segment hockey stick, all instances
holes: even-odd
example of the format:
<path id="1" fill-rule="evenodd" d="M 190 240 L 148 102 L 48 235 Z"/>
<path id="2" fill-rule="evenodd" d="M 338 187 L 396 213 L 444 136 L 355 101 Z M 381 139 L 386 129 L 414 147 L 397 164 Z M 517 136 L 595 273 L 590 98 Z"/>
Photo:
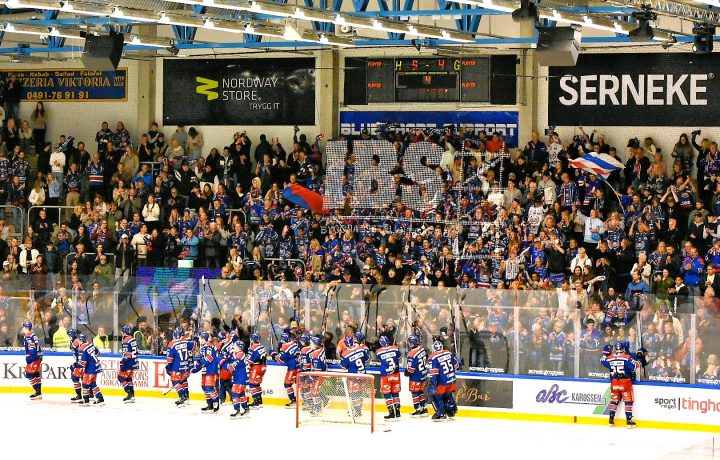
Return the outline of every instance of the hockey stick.
<path id="1" fill-rule="evenodd" d="M 209 290 L 213 300 L 214 305 L 215 304 L 218 311 L 220 315 L 220 319 L 222 320 L 223 324 L 225 330 L 229 330 L 230 328 L 227 324 L 226 319 L 224 314 L 220 308 L 217 302 L 217 297 L 216 297 L 212 288 L 211 283 L 208 282 L 206 285 Z"/>
<path id="2" fill-rule="evenodd" d="M 268 304 L 267 307 L 270 325 L 272 331 L 272 335 L 268 338 L 270 338 L 270 344 L 272 349 L 275 349 L 275 344 L 279 343 L 279 341 L 272 318 L 272 308 L 273 296 L 271 295 L 268 300 Z M 275 337 L 275 342 L 273 343 L 272 337 Z"/>
<path id="3" fill-rule="evenodd" d="M 328 286 L 325 292 L 325 296 L 326 298 L 324 303 L 323 312 L 323 320 L 322 331 L 323 341 L 327 330 L 327 308 L 329 300 L 331 296 L 330 293 L 335 294 L 336 286 Z"/>
<path id="4" fill-rule="evenodd" d="M 371 295 L 373 292 L 376 296 L 376 307 L 375 321 L 376 338 L 378 335 L 377 333 L 378 329 L 377 320 L 379 313 L 379 300 L 380 296 L 387 288 L 379 285 L 375 285 L 371 290 Z M 393 335 L 393 344 L 395 344 L 395 338 L 397 334 L 397 329 Z M 369 307 L 368 309 L 368 315 L 369 313 Z M 368 303 L 369 306 L 369 300 Z"/>
<path id="5" fill-rule="evenodd" d="M 637 333 L 639 340 L 640 348 L 644 348 L 642 338 L 642 320 L 640 312 L 641 312 L 640 301 L 640 294 L 635 299 L 636 307 L 635 305 L 636 315 Z M 643 379 L 647 379 L 646 373 L 645 366 L 641 366 L 642 368 L 642 373 Z"/>
<path id="6" fill-rule="evenodd" d="M 469 342 L 470 338 L 470 334 L 467 326 L 467 322 L 465 318 L 464 311 L 462 305 L 465 299 L 467 294 L 465 292 L 461 298 L 457 299 L 457 305 L 460 313 L 460 317 L 462 321 L 466 336 Z M 461 353 L 461 348 L 458 347 L 457 341 L 456 344 L 457 355 L 462 357 Z M 458 338 L 456 334 L 456 342 Z M 453 321 L 454 323 L 454 318 Z M 469 362 L 468 365 L 469 367 Z"/>
<path id="7" fill-rule="evenodd" d="M 358 330 L 361 331 L 367 338 L 368 316 L 369 318 L 371 304 L 370 295 L 365 295 L 365 284 L 362 284 L 362 293 L 363 299 L 364 309 L 362 321 L 360 325 Z"/>

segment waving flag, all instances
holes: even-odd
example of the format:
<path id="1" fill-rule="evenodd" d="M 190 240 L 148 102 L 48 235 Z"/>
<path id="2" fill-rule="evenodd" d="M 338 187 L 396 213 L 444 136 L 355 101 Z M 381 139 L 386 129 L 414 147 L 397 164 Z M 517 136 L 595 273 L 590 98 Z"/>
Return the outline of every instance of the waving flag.
<path id="1" fill-rule="evenodd" d="M 284 198 L 298 205 L 312 210 L 313 212 L 322 214 L 328 212 L 323 209 L 323 196 L 299 185 L 291 184 L 283 192 Z"/>
<path id="2" fill-rule="evenodd" d="M 569 161 L 570 166 L 577 168 L 582 169 L 597 175 L 604 180 L 606 179 L 611 172 L 623 168 L 623 164 L 613 157 L 604 153 L 596 153 L 592 152 L 586 154 L 583 156 Z"/>

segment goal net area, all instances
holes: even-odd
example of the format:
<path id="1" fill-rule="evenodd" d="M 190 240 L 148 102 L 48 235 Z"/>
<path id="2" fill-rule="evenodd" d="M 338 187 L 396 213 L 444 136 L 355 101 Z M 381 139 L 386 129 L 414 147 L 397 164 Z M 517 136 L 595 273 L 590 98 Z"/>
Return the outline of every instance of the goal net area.
<path id="1" fill-rule="evenodd" d="M 296 427 L 323 424 L 347 424 L 368 426 L 373 433 L 379 423 L 376 416 L 374 375 L 324 372 L 305 372 L 299 374 L 297 380 L 298 395 L 296 413 Z"/>

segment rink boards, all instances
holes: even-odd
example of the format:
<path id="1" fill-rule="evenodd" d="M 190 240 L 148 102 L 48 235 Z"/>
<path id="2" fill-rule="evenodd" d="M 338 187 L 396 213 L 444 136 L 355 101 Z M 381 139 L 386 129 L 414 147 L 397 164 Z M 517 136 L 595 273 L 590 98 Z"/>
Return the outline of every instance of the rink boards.
<path id="1" fill-rule="evenodd" d="M 610 398 L 608 382 L 575 380 L 562 378 L 486 375 L 459 373 L 457 397 L 461 416 L 503 419 L 588 424 L 605 424 Z M 635 415 L 640 427 L 720 432 L 717 421 L 720 414 L 720 387 L 707 385 L 687 385 L 667 383 L 643 383 L 635 384 Z M 165 370 L 165 361 L 161 358 L 144 358 L 140 360 L 140 368 L 134 376 L 137 397 L 160 397 L 171 385 Z M 68 367 L 72 360 L 70 353 L 46 353 L 43 362 L 43 392 L 72 394 L 73 390 Z M 24 393 L 30 391 L 24 372 L 25 363 L 24 354 L 19 352 L 0 352 L 0 393 Z M 283 386 L 285 367 L 270 363 L 263 383 L 264 401 L 269 404 L 284 404 L 288 400 Z M 102 356 L 103 373 L 98 376 L 98 384 L 105 393 L 112 395 L 124 394 L 116 378 L 120 357 L 111 355 Z M 202 399 L 199 373 L 189 377 L 192 399 Z M 401 400 L 404 409 L 409 410 L 412 404 L 410 394 L 407 390 L 407 379 L 403 376 Z M 384 402 L 378 392 L 378 411 L 384 411 Z M 176 397 L 172 392 L 165 397 L 170 401 Z"/>

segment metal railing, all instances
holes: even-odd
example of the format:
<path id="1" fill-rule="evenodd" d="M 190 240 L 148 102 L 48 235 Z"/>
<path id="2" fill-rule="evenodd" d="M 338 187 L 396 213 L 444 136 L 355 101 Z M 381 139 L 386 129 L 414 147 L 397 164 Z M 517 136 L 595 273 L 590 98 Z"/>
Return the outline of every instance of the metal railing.
<path id="1" fill-rule="evenodd" d="M 4 215 L 6 223 L 7 224 L 9 220 L 12 220 L 12 224 L 14 228 L 14 231 L 9 233 L 13 236 L 21 236 L 25 234 L 25 228 L 27 228 L 25 225 L 25 209 L 19 206 L 7 205 L 2 205 L 0 208 Z"/>
<path id="2" fill-rule="evenodd" d="M 49 206 L 41 205 L 39 206 L 32 206 L 28 208 L 26 215 L 26 221 L 27 227 L 31 227 L 32 215 L 36 212 L 38 212 L 42 209 L 48 210 L 53 209 L 57 209 L 57 223 L 58 227 L 63 221 L 63 216 L 65 213 L 61 210 L 73 210 L 76 206 L 59 206 L 61 205 L 53 206 Z"/>
<path id="3" fill-rule="evenodd" d="M 74 257 L 78 254 L 75 252 L 69 252 L 64 258 L 62 271 L 64 275 L 64 285 L 68 287 L 68 277 L 71 273 L 70 266 L 70 257 Z M 110 265 L 112 267 L 113 279 L 114 283 L 115 259 L 115 253 L 103 253 L 107 258 L 107 265 Z M 97 253 L 86 252 L 85 254 L 89 256 L 97 256 Z M 86 276 L 92 277 L 92 272 Z"/>

